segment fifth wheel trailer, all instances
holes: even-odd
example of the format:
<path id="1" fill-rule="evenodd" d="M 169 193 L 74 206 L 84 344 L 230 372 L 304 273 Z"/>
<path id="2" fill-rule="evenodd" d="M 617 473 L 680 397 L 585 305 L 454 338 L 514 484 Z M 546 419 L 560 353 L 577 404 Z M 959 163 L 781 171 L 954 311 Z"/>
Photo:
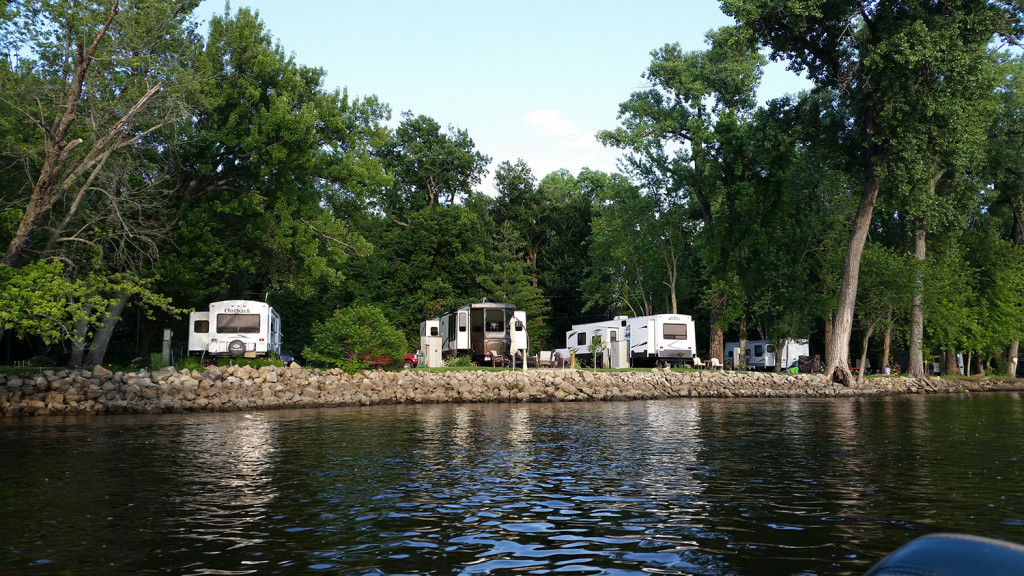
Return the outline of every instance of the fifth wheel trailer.
<path id="1" fill-rule="evenodd" d="M 489 364 L 510 362 L 519 351 L 528 351 L 529 345 L 525 311 L 516 311 L 513 304 L 490 302 L 481 302 L 467 305 L 450 312 L 445 313 L 421 323 L 421 334 L 432 330 L 435 321 L 441 341 L 441 352 L 444 357 L 469 355 L 474 362 Z"/>

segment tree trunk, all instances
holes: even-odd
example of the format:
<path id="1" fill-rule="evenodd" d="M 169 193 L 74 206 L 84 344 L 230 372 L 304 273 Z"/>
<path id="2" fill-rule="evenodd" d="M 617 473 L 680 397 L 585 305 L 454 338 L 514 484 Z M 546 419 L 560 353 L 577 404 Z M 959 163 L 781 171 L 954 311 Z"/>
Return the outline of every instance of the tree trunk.
<path id="1" fill-rule="evenodd" d="M 1016 377 L 1016 372 L 1018 363 L 1019 345 L 1019 341 L 1014 341 L 1010 344 L 1007 357 L 1008 369 L 1008 377 Z M 0 336 L 2 336 L 1 332 Z"/>
<path id="2" fill-rule="evenodd" d="M 856 381 L 859 388 L 862 385 L 867 367 L 867 356 L 869 341 L 874 329 L 875 324 L 871 324 L 866 331 L 862 343 L 862 351 L 859 364 L 859 368 Z"/>
<path id="3" fill-rule="evenodd" d="M 741 316 L 739 331 L 739 345 L 734 354 L 734 366 L 737 368 L 741 368 L 746 369 L 746 323 L 747 325 L 746 315 Z"/>
<path id="4" fill-rule="evenodd" d="M 859 270 L 864 248 L 869 232 L 873 210 L 879 191 L 879 180 L 872 174 L 861 196 L 860 206 L 856 215 L 844 262 L 844 268 L 838 304 L 831 337 L 826 353 L 826 366 L 824 372 L 827 379 L 848 385 L 854 381 L 848 366 L 849 358 L 849 342 L 852 334 L 853 320 L 859 276 Z"/>
<path id="5" fill-rule="evenodd" d="M 945 375 L 959 375 L 960 371 L 959 364 L 957 360 L 957 351 L 953 348 L 948 348 L 945 352 L 945 365 L 943 371 Z"/>
<path id="6" fill-rule="evenodd" d="M 833 320 L 832 312 L 833 311 L 829 310 L 826 315 L 824 330 L 824 334 L 825 350 L 829 350 L 832 338 Z"/>
<path id="7" fill-rule="evenodd" d="M 713 301 L 710 316 L 710 334 L 709 357 L 720 359 L 725 364 L 724 349 L 724 338 L 723 331 L 718 325 L 721 316 L 721 312 L 727 302 L 724 298 L 715 298 Z"/>
<path id="8" fill-rule="evenodd" d="M 94 336 L 89 348 L 89 353 L 86 359 L 86 365 L 91 367 L 98 365 L 102 365 L 113 331 L 120 319 L 121 314 L 128 299 L 128 293 L 122 292 L 119 296 L 117 301 L 110 306 L 107 311 L 107 316 L 104 321 L 103 325 L 99 328 Z"/>
<path id="9" fill-rule="evenodd" d="M 81 368 L 84 354 L 91 310 L 89 306 L 83 306 L 82 317 L 76 321 L 74 331 L 72 338 L 72 347 L 68 362 L 69 368 Z"/>
<path id="10" fill-rule="evenodd" d="M 891 305 L 888 311 L 886 328 L 883 345 L 883 352 L 881 362 L 881 368 L 884 374 L 885 373 L 885 369 L 890 367 L 889 360 L 891 352 L 892 317 L 892 310 Z"/>
<path id="11" fill-rule="evenodd" d="M 920 264 L 915 272 L 915 290 L 912 301 L 912 312 L 909 348 L 909 366 L 906 374 L 913 378 L 922 378 L 926 376 L 924 369 L 923 340 L 924 312 L 923 308 L 924 290 L 923 267 L 926 255 L 926 233 L 922 225 L 915 236 L 915 256 Z"/>

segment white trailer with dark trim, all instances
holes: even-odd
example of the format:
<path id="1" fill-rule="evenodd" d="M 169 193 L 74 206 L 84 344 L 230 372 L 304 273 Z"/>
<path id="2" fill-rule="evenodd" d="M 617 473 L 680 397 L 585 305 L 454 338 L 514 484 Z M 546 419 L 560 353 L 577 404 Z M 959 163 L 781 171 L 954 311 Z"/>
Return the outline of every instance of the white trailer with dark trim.
<path id="1" fill-rule="evenodd" d="M 208 356 L 225 356 L 255 358 L 275 354 L 280 355 L 282 342 L 281 320 L 279 314 L 270 306 L 264 302 L 241 300 L 227 300 L 211 303 L 206 311 L 195 311 L 190 314 L 189 323 L 188 352 Z"/>
<path id="2" fill-rule="evenodd" d="M 799 356 L 809 356 L 809 344 L 807 340 L 795 340 L 789 339 L 784 341 L 781 347 L 777 348 L 771 340 L 748 340 L 745 344 L 745 352 L 742 356 L 743 363 L 747 369 L 756 370 L 773 370 L 776 362 L 776 354 L 781 355 L 781 369 L 791 368 L 798 361 Z M 735 357 L 738 353 L 739 342 L 729 342 L 724 345 L 725 364 L 734 367 Z"/>
<path id="3" fill-rule="evenodd" d="M 436 322 L 436 330 L 441 339 L 441 349 L 444 357 L 469 355 L 474 362 L 488 364 L 507 364 L 521 350 L 526 351 L 529 347 L 529 340 L 526 326 L 526 312 L 516 310 L 513 304 L 489 302 L 481 302 L 467 305 L 453 311 L 445 313 L 421 323 L 421 334 L 432 333 Z"/>
<path id="4" fill-rule="evenodd" d="M 628 341 L 629 361 L 634 366 L 677 365 L 692 364 L 696 349 L 695 330 L 694 322 L 691 316 L 682 314 L 657 314 L 631 318 L 624 316 L 617 316 L 611 320 L 593 323 L 575 325 L 566 334 L 566 348 L 576 351 L 577 356 L 587 360 L 590 356 L 589 345 L 595 333 L 600 331 L 604 343 L 610 347 L 610 342 L 624 340 Z"/>
<path id="5" fill-rule="evenodd" d="M 600 335 L 603 348 L 601 366 L 607 366 L 606 359 L 612 342 L 621 341 L 624 337 L 628 316 L 617 316 L 611 320 L 573 325 L 571 330 L 566 332 L 566 348 L 570 353 L 574 353 L 577 360 L 586 365 L 593 365 L 593 360 L 591 348 L 596 336 Z"/>

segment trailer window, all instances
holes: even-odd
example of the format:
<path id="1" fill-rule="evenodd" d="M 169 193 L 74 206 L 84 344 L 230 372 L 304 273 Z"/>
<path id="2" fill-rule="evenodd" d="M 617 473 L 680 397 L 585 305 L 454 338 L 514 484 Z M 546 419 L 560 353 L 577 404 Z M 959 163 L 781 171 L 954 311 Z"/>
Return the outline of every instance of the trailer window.
<path id="1" fill-rule="evenodd" d="M 764 352 L 763 346 L 761 345 L 755 345 L 754 349 L 754 353 L 755 357 L 762 357 Z"/>
<path id="2" fill-rule="evenodd" d="M 683 340 L 687 339 L 687 324 L 671 324 L 667 323 L 663 325 L 663 337 L 668 340 Z"/>
<path id="3" fill-rule="evenodd" d="M 194 322 L 193 331 L 195 333 L 209 333 L 209 320 L 197 320 Z"/>
<path id="4" fill-rule="evenodd" d="M 504 312 L 501 310 L 487 310 L 485 313 L 485 330 L 488 332 L 505 332 L 505 321 Z"/>
<path id="5" fill-rule="evenodd" d="M 467 324 L 468 322 L 466 313 L 459 313 L 458 316 L 458 332 L 466 332 L 467 328 Z"/>
<path id="6" fill-rule="evenodd" d="M 775 352 L 775 348 L 773 344 L 767 344 L 766 349 L 767 353 L 769 353 L 770 354 Z"/>
<path id="7" fill-rule="evenodd" d="M 586 345 L 586 333 L 584 332 L 580 332 L 577 336 L 577 345 L 580 346 Z"/>
<path id="8" fill-rule="evenodd" d="M 260 314 L 217 314 L 217 333 L 260 333 Z"/>

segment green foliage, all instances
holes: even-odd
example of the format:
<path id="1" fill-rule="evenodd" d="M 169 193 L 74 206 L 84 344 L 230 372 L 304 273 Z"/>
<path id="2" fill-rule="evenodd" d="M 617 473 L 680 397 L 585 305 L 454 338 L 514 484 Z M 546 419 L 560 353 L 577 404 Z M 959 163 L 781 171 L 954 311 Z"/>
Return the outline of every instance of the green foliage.
<path id="1" fill-rule="evenodd" d="M 392 326 L 385 316 L 378 308 L 371 306 L 357 306 L 338 311 L 324 323 L 314 326 L 314 342 L 305 348 L 303 355 L 308 361 L 321 362 L 352 372 L 378 365 L 401 365 L 407 349 L 407 342 L 402 332 Z"/>
<path id="2" fill-rule="evenodd" d="M 202 361 L 196 356 L 187 355 L 179 359 L 178 368 L 191 371 L 203 371 Z"/>
<path id="3" fill-rule="evenodd" d="M 148 370 L 152 372 L 158 371 L 163 368 L 167 365 L 164 360 L 162 353 L 151 353 L 149 357 Z"/>
<path id="4" fill-rule="evenodd" d="M 471 356 L 465 355 L 461 356 L 453 356 L 446 359 L 444 363 L 445 367 L 456 368 L 464 368 L 473 366 Z"/>
<path id="5" fill-rule="evenodd" d="M 591 356 L 594 368 L 596 369 L 598 363 L 606 348 L 606 345 L 603 340 L 603 337 L 600 331 L 595 331 L 588 346 L 588 350 Z"/>
<path id="6" fill-rule="evenodd" d="M 106 279 L 97 277 L 78 279 L 67 277 L 63 263 L 53 261 L 38 261 L 19 268 L 0 267 L 0 332 L 11 330 L 20 337 L 31 335 L 38 337 L 46 344 L 53 344 L 70 337 L 74 332 L 76 323 L 84 321 L 93 323 L 102 321 L 102 313 L 90 316 L 89 310 L 103 311 L 113 301 L 101 292 L 107 283 Z"/>
<path id="7" fill-rule="evenodd" d="M 516 306 L 516 310 L 527 312 L 527 331 L 531 339 L 544 339 L 546 335 L 546 326 L 543 321 L 548 311 L 547 303 L 541 290 L 536 284 L 536 278 L 531 272 L 526 253 L 525 243 L 511 221 L 505 221 L 494 234 L 492 248 L 487 258 L 488 273 L 480 276 L 478 280 L 483 291 L 491 301 L 510 303 Z"/>
<path id="8" fill-rule="evenodd" d="M 391 142 L 380 151 L 384 164 L 394 176 L 395 182 L 378 197 L 376 203 L 381 211 L 397 221 L 405 221 L 410 213 L 437 205 L 454 205 L 457 200 L 470 194 L 474 186 L 480 184 L 491 159 L 475 150 L 475 144 L 466 131 L 449 126 L 446 134 L 434 119 L 423 115 L 415 116 L 410 112 L 405 112 Z"/>
<path id="9" fill-rule="evenodd" d="M 272 357 L 249 358 L 227 357 L 222 357 L 217 359 L 216 366 L 244 366 L 251 367 L 256 369 L 269 366 L 280 367 L 284 367 L 284 363 L 280 358 Z"/>

